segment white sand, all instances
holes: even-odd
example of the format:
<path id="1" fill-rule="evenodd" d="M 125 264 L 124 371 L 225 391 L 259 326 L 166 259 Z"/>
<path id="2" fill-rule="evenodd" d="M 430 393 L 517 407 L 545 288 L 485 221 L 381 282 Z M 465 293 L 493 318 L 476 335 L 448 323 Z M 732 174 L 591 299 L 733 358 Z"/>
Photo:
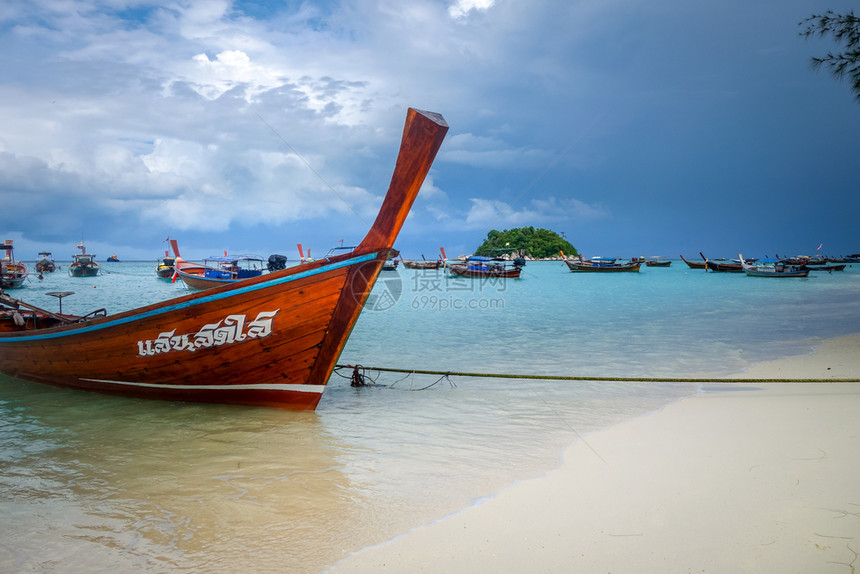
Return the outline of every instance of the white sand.
<path id="1" fill-rule="evenodd" d="M 356 574 L 383 572 L 404 573 L 672 573 L 681 572 L 852 573 L 860 567 L 860 383 L 706 384 L 704 393 L 669 406 L 655 413 L 588 436 L 565 451 L 563 467 L 541 478 L 516 484 L 488 500 L 376 547 L 362 550 L 334 566 L 329 572 Z M 815 354 L 752 367 L 744 377 L 860 378 L 860 335 L 825 341 Z"/>

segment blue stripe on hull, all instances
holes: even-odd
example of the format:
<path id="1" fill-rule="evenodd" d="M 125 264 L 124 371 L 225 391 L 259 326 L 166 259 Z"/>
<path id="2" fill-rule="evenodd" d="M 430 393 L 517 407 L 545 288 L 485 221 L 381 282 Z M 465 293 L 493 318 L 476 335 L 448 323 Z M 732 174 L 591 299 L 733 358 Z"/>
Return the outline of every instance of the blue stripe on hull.
<path id="1" fill-rule="evenodd" d="M 289 275 L 281 278 L 252 285 L 245 286 L 232 290 L 205 296 L 194 300 L 170 305 L 143 313 L 73 330 L 51 333 L 23 335 L 11 337 L 0 337 L 0 343 L 41 340 L 58 338 L 96 331 L 186 308 L 223 299 L 286 283 L 375 259 L 379 254 L 371 253 L 366 255 L 323 266 L 318 268 Z"/>

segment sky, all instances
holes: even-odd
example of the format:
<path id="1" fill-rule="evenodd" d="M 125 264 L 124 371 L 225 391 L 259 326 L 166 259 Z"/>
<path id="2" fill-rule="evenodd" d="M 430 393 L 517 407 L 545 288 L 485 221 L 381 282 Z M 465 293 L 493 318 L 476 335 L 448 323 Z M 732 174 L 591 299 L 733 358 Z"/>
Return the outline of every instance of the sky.
<path id="1" fill-rule="evenodd" d="M 688 256 L 837 255 L 860 252 L 860 105 L 846 83 L 811 67 L 809 58 L 840 50 L 831 38 L 801 38 L 800 20 L 829 9 L 841 14 L 858 6 L 843 0 L 549 0 L 350 0 L 327 2 L 244 0 L 2 0 L 0 18 L 0 239 L 13 239 L 17 259 L 34 260 L 38 251 L 51 250 L 57 260 L 69 260 L 80 240 L 100 260 L 114 253 L 122 260 L 154 260 L 164 255 L 167 237 L 178 240 L 183 257 L 191 259 L 224 253 L 298 256 L 297 242 L 318 256 L 339 243 L 357 245 L 373 221 L 391 176 L 408 107 L 442 113 L 451 128 L 395 245 L 407 259 L 472 253 L 491 230 L 530 226 L 559 232 L 585 256 Z"/>

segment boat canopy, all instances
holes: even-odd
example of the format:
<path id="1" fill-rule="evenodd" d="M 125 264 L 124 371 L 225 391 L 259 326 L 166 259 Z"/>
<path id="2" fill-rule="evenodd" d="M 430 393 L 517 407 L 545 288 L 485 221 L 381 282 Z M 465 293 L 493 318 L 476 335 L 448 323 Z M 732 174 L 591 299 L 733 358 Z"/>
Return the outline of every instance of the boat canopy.
<path id="1" fill-rule="evenodd" d="M 262 258 L 258 256 L 244 255 L 239 256 L 213 256 L 205 258 L 204 261 L 208 261 L 220 263 L 235 263 L 239 261 L 256 261 L 263 262 Z"/>

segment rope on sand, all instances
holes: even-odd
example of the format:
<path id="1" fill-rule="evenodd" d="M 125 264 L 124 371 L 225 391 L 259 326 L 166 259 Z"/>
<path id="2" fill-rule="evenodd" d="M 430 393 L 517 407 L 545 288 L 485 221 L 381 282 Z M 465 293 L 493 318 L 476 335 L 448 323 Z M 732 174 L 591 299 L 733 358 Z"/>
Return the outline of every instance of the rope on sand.
<path id="1" fill-rule="evenodd" d="M 667 382 L 690 383 L 832 383 L 839 383 L 860 382 L 860 378 L 715 378 L 644 377 L 567 376 L 559 375 L 544 375 L 501 373 L 485 373 L 405 369 L 342 364 L 336 364 L 335 369 L 359 369 L 371 371 L 441 376 L 446 377 L 454 376 L 465 377 L 537 380 L 578 381 L 633 382 Z"/>

